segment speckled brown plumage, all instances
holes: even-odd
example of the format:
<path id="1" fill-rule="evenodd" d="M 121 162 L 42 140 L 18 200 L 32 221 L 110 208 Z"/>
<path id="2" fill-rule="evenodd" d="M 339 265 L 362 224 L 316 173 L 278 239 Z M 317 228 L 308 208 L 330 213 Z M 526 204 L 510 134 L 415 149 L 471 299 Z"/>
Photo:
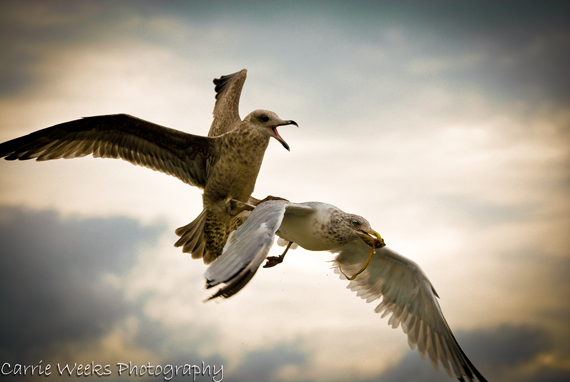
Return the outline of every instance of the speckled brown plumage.
<path id="1" fill-rule="evenodd" d="M 213 113 L 214 118 L 207 136 L 212 137 L 225 137 L 220 149 L 224 154 L 214 172 L 223 171 L 218 176 L 210 178 L 208 186 L 203 195 L 204 210 L 194 221 L 185 226 L 179 228 L 174 232 L 181 237 L 174 245 L 182 247 L 184 252 L 191 253 L 193 258 L 203 258 L 207 265 L 221 254 L 229 234 L 243 223 L 247 217 L 249 211 L 244 211 L 235 216 L 228 215 L 228 199 L 254 204 L 259 201 L 251 196 L 270 137 L 274 137 L 288 149 L 287 145 L 275 130 L 274 134 L 266 135 L 269 130 L 252 128 L 253 125 L 258 125 L 263 117 L 271 118 L 278 125 L 279 118 L 273 112 L 258 110 L 245 117 L 243 122 L 239 115 L 239 101 L 247 73 L 245 69 L 241 71 L 215 79 L 216 102 Z M 298 125 L 293 121 L 281 121 L 283 122 Z"/>

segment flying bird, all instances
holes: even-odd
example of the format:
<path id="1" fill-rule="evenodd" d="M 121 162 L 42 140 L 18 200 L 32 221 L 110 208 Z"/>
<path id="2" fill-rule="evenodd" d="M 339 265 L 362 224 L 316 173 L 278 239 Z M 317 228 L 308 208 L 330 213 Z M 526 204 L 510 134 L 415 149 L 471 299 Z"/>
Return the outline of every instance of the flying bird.
<path id="1" fill-rule="evenodd" d="M 186 183 L 203 189 L 203 212 L 190 224 L 177 230 L 183 237 L 176 243 L 187 252 L 191 252 L 193 258 L 201 258 L 208 264 L 221 254 L 228 235 L 243 219 L 234 219 L 245 209 L 253 207 L 247 202 L 257 201 L 254 197 L 250 200 L 265 152 L 271 138 L 277 139 L 288 151 L 289 147 L 276 128 L 286 125 L 298 125 L 294 120 L 282 120 L 273 112 L 265 110 L 255 110 L 241 120 L 238 109 L 241 90 L 247 74 L 245 70 L 215 80 L 216 101 L 213 113 L 214 117 L 208 137 L 194 135 L 165 127 L 125 114 L 94 116 L 58 124 L 0 144 L 0 157 L 9 160 L 25 160 L 34 159 L 41 161 L 63 158 L 75 158 L 90 155 L 105 158 L 116 158 L 176 177 Z"/>
<path id="2" fill-rule="evenodd" d="M 351 279 L 347 287 L 369 302 L 381 299 L 374 311 L 384 316 L 390 315 L 388 324 L 395 328 L 401 325 L 411 348 L 417 348 L 422 358 L 427 354 L 433 366 L 437 369 L 440 362 L 448 374 L 462 381 L 487 381 L 466 356 L 454 336 L 437 301 L 438 295 L 433 286 L 419 265 L 385 246 L 383 238 L 370 227 L 369 222 L 362 217 L 344 212 L 335 206 L 319 202 L 293 203 L 281 200 L 260 203 L 251 213 L 245 223 L 229 236 L 222 255 L 208 268 L 205 274 L 207 288 L 223 284 L 211 298 L 228 298 L 240 291 L 253 277 L 262 263 L 267 259 L 266 267 L 281 262 L 286 252 L 278 257 L 266 258 L 276 235 L 288 242 L 287 250 L 292 242 L 310 251 L 329 251 L 337 254 L 333 264 L 341 279 Z"/>
<path id="3" fill-rule="evenodd" d="M 208 207 L 211 203 L 204 199 L 204 209 L 195 220 L 185 226 L 179 228 L 174 231 L 181 238 L 175 243 L 175 247 L 182 247 L 184 252 L 191 253 L 193 258 L 204 258 L 205 263 L 208 264 L 220 255 L 228 235 L 243 223 L 249 214 L 249 206 L 256 205 L 266 200 L 277 199 L 281 198 L 269 196 L 262 200 L 256 199 L 249 191 L 249 198 L 233 198 L 229 200 L 231 212 L 229 217 L 222 211 L 215 213 Z M 216 103 L 213 112 L 213 120 L 207 137 L 217 137 L 230 131 L 240 124 L 241 120 L 239 113 L 239 103 L 243 86 L 247 76 L 247 69 L 214 79 Z M 289 146 L 281 137 L 274 127 L 275 138 L 289 151 Z M 236 207 L 237 202 L 246 203 Z M 288 121 L 297 126 L 294 121 Z"/>

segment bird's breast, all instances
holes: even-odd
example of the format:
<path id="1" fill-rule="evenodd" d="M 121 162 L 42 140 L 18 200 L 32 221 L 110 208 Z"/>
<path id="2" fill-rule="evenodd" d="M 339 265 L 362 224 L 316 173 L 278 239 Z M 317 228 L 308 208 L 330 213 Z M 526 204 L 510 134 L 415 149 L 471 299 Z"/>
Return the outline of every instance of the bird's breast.
<path id="1" fill-rule="evenodd" d="M 295 243 L 307 250 L 316 251 L 330 250 L 338 247 L 338 244 L 330 241 L 330 240 L 319 233 L 320 222 L 314 217 L 309 218 L 305 216 L 300 217 L 296 216 L 288 216 L 286 215 L 283 220 L 277 234 L 284 239 Z"/>
<path id="2" fill-rule="evenodd" d="M 248 200 L 254 189 L 257 177 L 263 160 L 264 152 L 260 147 L 246 147 L 231 145 L 228 144 L 225 148 L 225 153 L 213 167 L 204 191 L 204 195 L 205 201 L 215 202 L 220 200 L 229 198 L 244 201 Z"/>

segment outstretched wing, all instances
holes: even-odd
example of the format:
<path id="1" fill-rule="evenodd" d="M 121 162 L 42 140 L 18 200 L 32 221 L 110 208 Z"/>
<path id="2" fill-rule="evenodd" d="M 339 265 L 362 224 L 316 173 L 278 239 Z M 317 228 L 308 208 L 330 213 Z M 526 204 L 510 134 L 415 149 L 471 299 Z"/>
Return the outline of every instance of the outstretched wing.
<path id="1" fill-rule="evenodd" d="M 207 178 L 207 169 L 216 158 L 215 139 L 193 135 L 158 125 L 124 114 L 89 117 L 52 126 L 0 144 L 0 158 L 4 157 L 7 160 L 22 160 L 35 159 L 39 161 L 66 158 L 82 157 L 91 154 L 95 157 L 123 159 L 133 164 L 147 167 L 176 177 L 188 184 L 203 188 Z"/>
<path id="2" fill-rule="evenodd" d="M 306 214 L 312 212 L 313 208 L 308 205 L 292 203 L 282 200 L 262 202 L 252 211 L 246 221 L 229 236 L 221 256 L 212 263 L 207 270 L 205 276 L 207 281 L 206 286 L 210 288 L 221 283 L 226 284 L 208 299 L 212 299 L 218 297 L 229 298 L 241 290 L 253 277 L 261 264 L 266 258 L 275 238 L 275 234 L 278 230 L 286 214 Z"/>
<path id="3" fill-rule="evenodd" d="M 209 137 L 219 136 L 229 131 L 242 120 L 239 115 L 239 102 L 242 90 L 248 71 L 244 69 L 238 72 L 228 75 L 222 76 L 218 79 L 214 79 L 216 95 L 216 101 L 213 113 L 214 118 L 208 134 Z"/>
<path id="4" fill-rule="evenodd" d="M 403 331 L 407 334 L 409 345 L 413 350 L 416 346 L 423 359 L 427 353 L 433 366 L 438 370 L 438 361 L 442 364 L 449 375 L 464 380 L 472 381 L 476 379 L 482 382 L 486 380 L 469 360 L 458 344 L 443 315 L 437 299 L 437 293 L 425 274 L 417 264 L 386 247 L 377 248 L 366 269 L 348 284 L 348 288 L 357 292 L 358 296 L 369 302 L 382 298 L 375 311 L 383 316 L 391 315 L 388 322 L 395 329 L 401 324 Z M 339 249 L 335 262 L 336 266 L 335 272 L 340 273 L 338 266 L 339 263 L 343 272 L 349 276 L 359 271 L 363 266 L 368 256 L 370 247 L 358 240 Z"/>
<path id="5" fill-rule="evenodd" d="M 209 299 L 218 297 L 229 298 L 241 290 L 252 278 L 267 255 L 275 239 L 275 233 L 280 227 L 288 202 L 279 200 L 280 201 L 268 201 L 260 204 L 252 211 L 246 221 L 229 236 L 221 256 L 210 265 L 205 274 L 207 289 L 222 283 L 226 284 Z"/>

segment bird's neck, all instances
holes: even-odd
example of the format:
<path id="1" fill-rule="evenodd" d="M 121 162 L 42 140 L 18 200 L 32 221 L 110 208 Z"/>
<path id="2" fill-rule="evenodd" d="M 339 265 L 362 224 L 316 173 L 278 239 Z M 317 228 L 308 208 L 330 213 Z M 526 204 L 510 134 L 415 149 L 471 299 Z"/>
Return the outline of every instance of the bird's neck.
<path id="1" fill-rule="evenodd" d="M 230 150 L 235 150 L 239 156 L 244 158 L 244 160 L 250 159 L 260 164 L 269 143 L 270 137 L 257 129 L 253 129 L 242 123 L 236 128 L 226 134 L 225 140 L 227 145 L 231 147 Z"/>

